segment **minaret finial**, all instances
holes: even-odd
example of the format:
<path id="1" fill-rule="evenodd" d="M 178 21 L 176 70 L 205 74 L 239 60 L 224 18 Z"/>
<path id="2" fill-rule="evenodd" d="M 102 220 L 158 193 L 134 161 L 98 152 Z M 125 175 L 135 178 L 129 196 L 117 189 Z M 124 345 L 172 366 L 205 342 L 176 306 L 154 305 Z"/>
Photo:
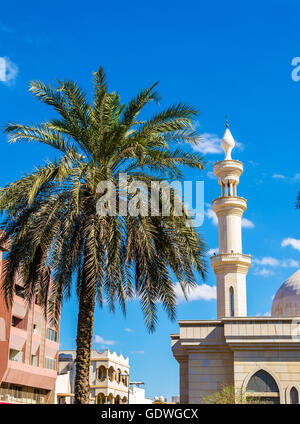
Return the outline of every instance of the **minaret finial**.
<path id="1" fill-rule="evenodd" d="M 226 128 L 229 128 L 229 123 L 228 116 L 226 113 L 225 117 L 226 121 Z"/>

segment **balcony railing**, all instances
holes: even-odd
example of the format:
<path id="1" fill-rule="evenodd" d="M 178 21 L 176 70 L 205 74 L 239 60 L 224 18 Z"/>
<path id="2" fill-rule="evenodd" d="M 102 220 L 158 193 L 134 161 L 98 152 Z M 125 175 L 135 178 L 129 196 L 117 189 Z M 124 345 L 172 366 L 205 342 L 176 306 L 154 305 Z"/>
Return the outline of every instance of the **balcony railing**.
<path id="1" fill-rule="evenodd" d="M 4 402 L 17 403 L 38 404 L 45 404 L 46 402 L 46 395 L 33 393 L 20 390 L 16 390 L 7 388 L 0 388 L 0 401 Z"/>

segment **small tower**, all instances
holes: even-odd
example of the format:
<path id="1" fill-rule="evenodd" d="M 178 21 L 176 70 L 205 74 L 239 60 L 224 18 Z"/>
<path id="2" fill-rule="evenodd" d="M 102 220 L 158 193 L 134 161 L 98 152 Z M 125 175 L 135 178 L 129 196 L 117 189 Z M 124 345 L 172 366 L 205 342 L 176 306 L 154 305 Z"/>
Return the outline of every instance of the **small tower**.
<path id="1" fill-rule="evenodd" d="M 239 178 L 243 171 L 243 166 L 242 162 L 231 159 L 231 152 L 235 145 L 235 142 L 228 127 L 228 122 L 226 122 L 226 129 L 221 142 L 222 147 L 225 153 L 225 159 L 214 164 L 214 172 L 221 187 L 221 197 L 216 198 L 213 202 L 212 207 L 218 218 L 219 246 L 219 254 L 211 257 L 211 264 L 217 277 L 217 313 L 218 319 L 235 316 L 244 318 L 247 314 L 246 287 L 246 276 L 251 263 L 251 256 L 242 254 L 242 236 L 241 232 L 242 224 L 242 216 L 246 208 L 246 199 L 237 196 L 237 187 L 239 182 Z"/>

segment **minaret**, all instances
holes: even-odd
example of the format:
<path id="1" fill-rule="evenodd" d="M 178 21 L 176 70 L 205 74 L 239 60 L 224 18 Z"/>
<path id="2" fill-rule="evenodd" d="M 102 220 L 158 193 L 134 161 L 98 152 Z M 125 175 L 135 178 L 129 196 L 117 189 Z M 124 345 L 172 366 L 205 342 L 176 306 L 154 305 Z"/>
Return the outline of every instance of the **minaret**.
<path id="1" fill-rule="evenodd" d="M 243 171 L 243 166 L 242 162 L 231 159 L 231 152 L 235 145 L 235 142 L 228 127 L 228 122 L 226 122 L 226 129 L 221 142 L 222 147 L 225 153 L 225 159 L 214 164 L 214 173 L 218 179 L 218 182 L 221 187 L 221 196 L 213 200 L 213 209 L 217 216 L 218 220 L 219 244 L 219 254 L 211 257 L 211 264 L 217 277 L 217 313 L 218 319 L 235 316 L 244 318 L 247 314 L 246 287 L 246 275 L 251 264 L 251 256 L 242 254 L 242 236 L 241 232 L 242 224 L 242 216 L 246 208 L 247 200 L 237 195 L 237 187 L 239 182 L 239 178 Z"/>

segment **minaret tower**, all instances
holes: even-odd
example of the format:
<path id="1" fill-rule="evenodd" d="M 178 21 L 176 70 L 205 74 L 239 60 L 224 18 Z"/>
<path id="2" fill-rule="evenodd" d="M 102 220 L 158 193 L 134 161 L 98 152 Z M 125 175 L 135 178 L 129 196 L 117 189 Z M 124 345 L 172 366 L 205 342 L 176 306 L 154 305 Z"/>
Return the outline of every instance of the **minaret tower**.
<path id="1" fill-rule="evenodd" d="M 218 179 L 218 182 L 221 187 L 221 196 L 213 200 L 213 209 L 217 216 L 218 220 L 219 244 L 219 254 L 211 257 L 211 264 L 217 277 L 217 313 L 218 319 L 235 316 L 236 317 L 245 317 L 247 313 L 246 288 L 246 276 L 251 263 L 251 256 L 242 254 L 242 236 L 241 232 L 242 224 L 242 216 L 246 208 L 247 200 L 237 195 L 237 187 L 239 182 L 239 178 L 243 171 L 243 166 L 242 162 L 231 159 L 231 152 L 236 144 L 228 127 L 228 123 L 226 120 L 226 129 L 221 142 L 221 145 L 225 153 L 225 159 L 214 164 L 214 173 Z"/>

